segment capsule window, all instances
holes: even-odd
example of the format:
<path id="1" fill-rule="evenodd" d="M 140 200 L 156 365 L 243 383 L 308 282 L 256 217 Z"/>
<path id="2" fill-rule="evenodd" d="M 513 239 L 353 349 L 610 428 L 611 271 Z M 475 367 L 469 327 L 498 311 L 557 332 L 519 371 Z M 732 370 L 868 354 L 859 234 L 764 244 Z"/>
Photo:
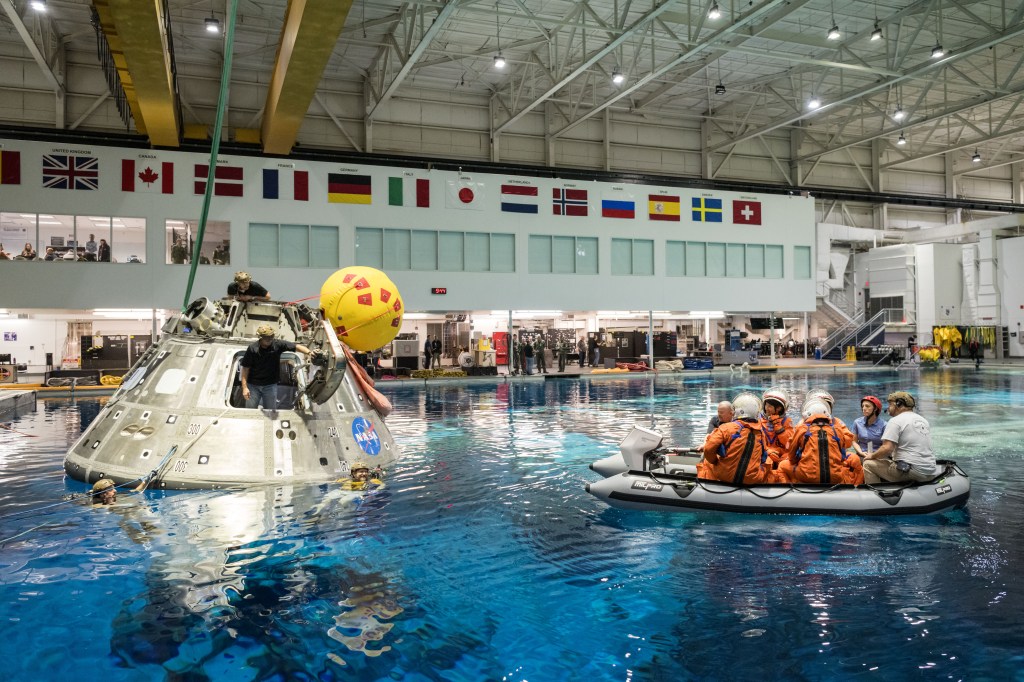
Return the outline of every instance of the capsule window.
<path id="1" fill-rule="evenodd" d="M 207 455 L 201 455 L 198 459 L 198 464 L 203 465 L 208 464 L 209 460 L 209 456 Z"/>
<path id="2" fill-rule="evenodd" d="M 169 424 L 173 424 L 177 422 L 178 416 L 172 414 L 167 417 L 166 423 Z"/>
<path id="3" fill-rule="evenodd" d="M 141 420 L 148 420 L 151 415 L 151 411 L 144 411 L 141 416 Z"/>
<path id="4" fill-rule="evenodd" d="M 113 414 L 112 419 L 116 420 L 121 416 L 122 412 L 122 410 L 118 410 Z"/>
<path id="5" fill-rule="evenodd" d="M 205 357 L 206 353 L 207 353 L 206 349 L 199 349 L 197 352 L 196 356 L 202 358 L 200 357 Z"/>

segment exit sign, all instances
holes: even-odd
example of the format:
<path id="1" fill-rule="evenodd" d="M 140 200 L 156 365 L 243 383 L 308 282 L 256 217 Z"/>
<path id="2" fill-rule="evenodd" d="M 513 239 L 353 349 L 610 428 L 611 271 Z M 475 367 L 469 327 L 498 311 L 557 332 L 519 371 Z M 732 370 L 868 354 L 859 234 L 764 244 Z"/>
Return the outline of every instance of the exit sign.
<path id="1" fill-rule="evenodd" d="M 446 287 L 433 287 L 430 292 L 434 295 L 444 295 L 448 292 Z"/>

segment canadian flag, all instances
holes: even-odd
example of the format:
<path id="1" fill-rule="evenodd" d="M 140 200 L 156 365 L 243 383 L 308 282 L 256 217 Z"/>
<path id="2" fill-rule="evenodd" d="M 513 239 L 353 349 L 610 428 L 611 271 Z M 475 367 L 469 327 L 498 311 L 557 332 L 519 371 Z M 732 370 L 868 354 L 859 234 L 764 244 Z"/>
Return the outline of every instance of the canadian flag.
<path id="1" fill-rule="evenodd" d="M 173 194 L 174 190 L 173 169 L 173 162 L 151 162 L 133 159 L 122 159 L 122 192 L 147 192 L 169 194 Z"/>

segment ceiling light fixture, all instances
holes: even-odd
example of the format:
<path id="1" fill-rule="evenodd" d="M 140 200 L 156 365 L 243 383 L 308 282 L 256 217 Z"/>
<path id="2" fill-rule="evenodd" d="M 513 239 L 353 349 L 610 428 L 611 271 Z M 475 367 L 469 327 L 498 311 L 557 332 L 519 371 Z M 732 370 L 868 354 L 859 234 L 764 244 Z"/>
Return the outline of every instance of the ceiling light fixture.
<path id="1" fill-rule="evenodd" d="M 821 102 L 819 98 L 813 95 L 812 95 L 807 103 L 807 107 L 813 110 L 818 108 L 821 106 Z"/>
<path id="2" fill-rule="evenodd" d="M 841 37 L 841 33 L 837 24 L 834 24 L 829 30 L 827 36 L 828 40 L 837 40 Z"/>
<path id="3" fill-rule="evenodd" d="M 47 8 L 46 0 L 32 0 L 30 4 L 32 9 L 38 12 L 46 12 Z"/>
<path id="4" fill-rule="evenodd" d="M 905 113 L 903 109 L 898 105 L 892 116 L 894 120 L 899 121 L 905 117 Z"/>
<path id="5" fill-rule="evenodd" d="M 612 82 L 616 85 L 622 84 L 625 80 L 625 76 L 620 71 L 617 65 L 613 70 L 611 78 Z"/>
<path id="6" fill-rule="evenodd" d="M 715 95 L 722 95 L 726 94 L 726 88 L 720 80 L 715 87 Z"/>
<path id="7" fill-rule="evenodd" d="M 221 32 L 221 27 L 220 22 L 215 16 L 210 16 L 205 19 L 205 28 L 206 32 L 213 34 L 217 34 Z"/>
<path id="8" fill-rule="evenodd" d="M 976 150 L 972 157 L 972 163 L 979 163 L 983 160 L 980 154 L 978 149 L 976 147 Z"/>
<path id="9" fill-rule="evenodd" d="M 708 19 L 712 20 L 716 20 L 721 17 L 721 13 L 720 8 L 716 0 L 712 3 L 707 15 Z"/>
<path id="10" fill-rule="evenodd" d="M 506 61 L 502 55 L 500 45 L 500 32 L 499 11 L 500 5 L 496 2 L 496 15 L 495 13 L 496 31 L 497 54 L 492 61 L 496 69 L 504 69 L 506 65 Z"/>
<path id="11" fill-rule="evenodd" d="M 880 27 L 879 21 L 876 17 L 874 25 L 874 28 L 871 34 L 870 41 L 876 41 L 882 39 L 883 37 L 882 29 Z"/>
<path id="12" fill-rule="evenodd" d="M 907 141 L 903 133 L 901 133 L 897 141 L 897 145 L 901 146 L 906 145 Z"/>
<path id="13" fill-rule="evenodd" d="M 941 44 L 938 43 L 932 48 L 931 55 L 932 58 L 941 58 L 945 53 L 943 48 Z"/>

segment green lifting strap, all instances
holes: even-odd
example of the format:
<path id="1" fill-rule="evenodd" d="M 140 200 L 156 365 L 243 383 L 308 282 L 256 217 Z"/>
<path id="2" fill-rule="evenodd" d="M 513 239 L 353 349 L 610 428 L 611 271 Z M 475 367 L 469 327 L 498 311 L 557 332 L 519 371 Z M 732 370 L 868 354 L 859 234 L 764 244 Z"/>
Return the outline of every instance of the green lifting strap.
<path id="1" fill-rule="evenodd" d="M 220 142 L 224 111 L 228 94 L 233 51 L 233 38 L 238 0 L 228 0 L 226 11 L 226 30 L 224 46 L 224 56 L 215 121 L 212 134 L 210 158 L 204 196 L 198 228 L 198 233 L 194 243 L 188 282 L 182 307 L 182 313 L 186 310 L 189 304 L 200 254 L 214 186 L 216 165 Z"/>

